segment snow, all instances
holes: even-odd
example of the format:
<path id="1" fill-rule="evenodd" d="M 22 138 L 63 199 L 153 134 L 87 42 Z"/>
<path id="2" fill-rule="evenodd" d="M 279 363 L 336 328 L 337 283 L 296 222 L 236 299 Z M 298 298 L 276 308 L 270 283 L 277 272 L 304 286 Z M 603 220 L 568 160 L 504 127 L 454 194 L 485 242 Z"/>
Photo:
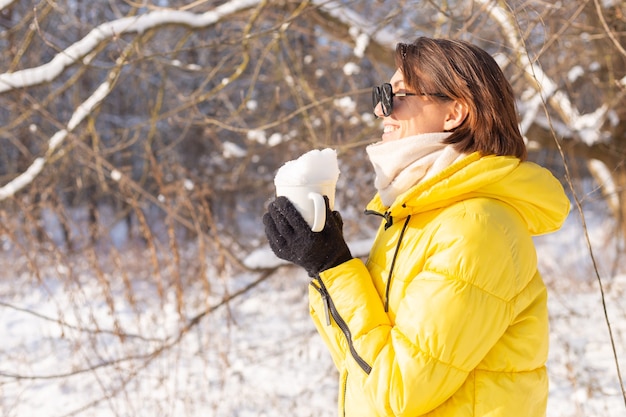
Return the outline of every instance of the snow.
<path id="1" fill-rule="evenodd" d="M 570 69 L 570 70 L 567 75 L 567 77 L 568 81 L 572 83 L 574 82 L 584 75 L 585 73 L 584 69 L 579 65 L 577 65 Z"/>
<path id="2" fill-rule="evenodd" d="M 247 151 L 238 145 L 230 141 L 226 141 L 222 144 L 223 148 L 223 152 L 222 154 L 224 158 L 241 158 L 247 155 Z"/>
<path id="3" fill-rule="evenodd" d="M 295 186 L 299 185 L 332 182 L 333 184 L 337 182 L 340 172 L 338 167 L 337 154 L 335 150 L 330 148 L 326 148 L 320 150 L 316 149 L 307 152 L 296 159 L 285 162 L 278 170 L 274 179 L 275 185 L 286 185 Z"/>
<path id="4" fill-rule="evenodd" d="M 348 76 L 351 76 L 355 74 L 359 74 L 360 72 L 360 67 L 356 64 L 352 62 L 347 62 L 343 67 L 343 73 Z"/>
<path id="5" fill-rule="evenodd" d="M 282 143 L 285 139 L 285 137 L 280 133 L 276 132 L 272 134 L 271 134 L 268 140 L 267 141 L 267 145 L 271 147 L 277 146 L 278 144 Z"/>
<path id="6" fill-rule="evenodd" d="M 360 57 L 369 44 L 372 38 L 378 43 L 387 47 L 393 50 L 398 39 L 402 39 L 401 29 L 392 31 L 384 27 L 380 28 L 361 16 L 349 7 L 345 7 L 340 2 L 325 0 L 314 0 L 313 3 L 322 9 L 327 13 L 344 24 L 349 27 L 349 33 L 355 40 L 355 44 L 354 53 L 356 57 Z"/>
<path id="7" fill-rule="evenodd" d="M 248 100 L 246 103 L 246 108 L 251 111 L 254 111 L 258 109 L 258 102 L 255 100 Z"/>
<path id="8" fill-rule="evenodd" d="M 207 271 L 207 276 L 187 284 L 186 292 L 202 294 L 202 279 L 211 280 L 213 291 L 183 312 L 188 320 L 181 319 L 181 307 L 173 288 L 159 289 L 159 279 L 148 264 L 149 250 L 127 246 L 125 224 L 121 221 L 109 229 L 115 247 L 126 247 L 118 253 L 93 253 L 94 260 L 77 259 L 65 264 L 63 256 L 50 265 L 40 265 L 34 278 L 31 266 L 40 256 L 39 252 L 17 257 L 11 239 L 0 233 L 0 266 L 6 279 L 0 281 L 0 332 L 3 360 L 0 366 L 0 406 L 3 416 L 159 416 L 163 415 L 206 416 L 336 416 L 337 380 L 334 365 L 308 317 L 306 273 L 275 257 L 267 247 L 261 247 L 244 258 L 245 270 Z M 600 278 L 605 290 L 608 318 L 604 316 L 600 291 L 579 220 L 573 211 L 562 231 L 536 239 L 542 269 L 550 294 L 551 345 L 549 365 L 551 385 L 548 417 L 623 417 L 625 408 L 618 380 L 607 322 L 612 326 L 617 354 L 623 368 L 626 364 L 626 275 L 609 267 L 620 263 L 611 257 L 613 223 L 599 214 L 589 221 L 591 246 L 599 249 Z M 34 86 L 53 79 L 80 60 L 86 60 L 101 41 L 126 33 L 140 33 L 164 23 L 206 27 L 226 15 L 260 4 L 259 0 L 235 0 L 202 14 L 179 11 L 157 11 L 104 23 L 42 65 L 0 75 L 0 92 Z M 538 65 L 532 64 L 518 38 L 518 29 L 504 9 L 494 6 L 487 9 L 501 25 L 513 51 L 520 54 L 528 74 L 538 83 L 540 93 L 535 92 L 524 102 L 524 131 L 536 119 L 545 99 L 551 99 L 566 116 L 564 128 L 577 132 L 589 146 L 602 139 L 599 128 L 607 117 L 617 117 L 604 107 L 583 116 Z M 400 36 L 385 29 L 372 33 L 372 24 L 335 1 L 314 1 L 334 17 L 349 24 L 356 58 L 361 58 L 372 39 L 391 48 Z M 50 137 L 47 156 L 59 148 L 72 130 L 111 92 L 111 80 L 103 82 L 71 116 L 66 127 Z M 23 173 L 0 188 L 0 201 L 11 197 L 41 173 L 47 158 L 37 157 Z M 274 147 L 294 136 L 251 129 L 247 139 Z M 89 262 L 106 262 L 112 258 L 137 264 L 131 271 L 119 268 L 99 276 Z M 373 240 L 349 241 L 353 255 L 365 257 Z M 239 144 L 224 142 L 223 156 L 237 158 L 248 154 Z M 334 105 L 347 114 L 355 111 L 355 103 L 349 96 L 334 101 Z M 361 67 L 352 61 L 342 68 L 345 75 L 357 74 Z M 47 228 L 58 228 L 58 219 L 44 210 Z M 305 164 L 315 172 L 327 163 L 312 159 Z M 135 299 L 130 299 L 122 276 L 129 275 Z M 580 75 L 581 67 L 573 67 L 567 77 L 574 82 Z M 301 181 L 301 174 L 290 171 L 288 181 Z M 191 317 L 202 317 L 195 326 L 184 327 Z M 249 99 L 247 109 L 256 112 L 259 103 Z M 123 173 L 113 169 L 111 179 L 120 182 Z M 361 117 L 370 125 L 376 119 L 368 112 Z M 182 184 L 187 191 L 195 188 L 191 179 Z M 0 0 L 0 10 L 14 1 Z M 234 294 L 240 294 L 227 304 L 222 300 Z M 325 75 L 324 69 L 315 69 L 317 78 Z M 331 164 L 334 181 L 340 175 Z M 495 5 L 490 0 L 479 0 L 484 5 Z M 108 293 L 116 295 L 110 300 L 103 296 Z M 31 133 L 40 128 L 31 123 Z M 626 86 L 626 76 L 618 82 Z"/>
<path id="9" fill-rule="evenodd" d="M 345 97 L 334 99 L 333 102 L 334 106 L 342 112 L 345 117 L 353 113 L 356 109 L 356 102 L 350 97 Z"/>
<path id="10" fill-rule="evenodd" d="M 619 192 L 608 167 L 602 161 L 595 159 L 590 159 L 587 164 L 590 170 L 596 178 L 597 182 L 603 186 L 603 193 L 607 198 L 609 206 L 617 210 L 619 206 L 619 201 L 618 194 Z"/>
<path id="11" fill-rule="evenodd" d="M 52 136 L 49 141 L 46 153 L 46 157 L 51 156 L 61 145 L 67 137 L 69 133 L 75 129 L 110 93 L 113 86 L 106 80 L 97 88 L 92 95 L 79 105 L 72 115 L 69 121 L 66 129 L 61 129 Z M 25 171 L 9 182 L 0 188 L 0 201 L 7 199 L 26 186 L 31 183 L 33 179 L 41 173 L 47 161 L 45 157 L 37 157 Z M 0 79 L 0 87 L 3 85 Z"/>
<path id="12" fill-rule="evenodd" d="M 94 108 L 108 95 L 112 88 L 112 86 L 108 81 L 101 84 L 87 100 L 79 105 L 73 114 L 68 124 L 68 129 L 71 131 L 86 117 L 91 114 Z M 58 145 L 51 141 L 50 146 L 51 149 L 55 149 Z"/>
<path id="13" fill-rule="evenodd" d="M 0 74 L 0 93 L 13 89 L 23 88 L 43 83 L 55 79 L 68 67 L 74 64 L 79 60 L 87 56 L 104 40 L 126 33 L 142 33 L 152 28 L 166 24 L 172 24 L 185 25 L 193 27 L 207 27 L 217 22 L 223 17 L 257 5 L 260 0 L 231 0 L 210 11 L 200 14 L 176 10 L 158 10 L 133 17 L 126 17 L 104 23 L 95 28 L 80 40 L 74 43 L 58 54 L 49 62 L 40 66 L 7 73 Z M 0 7 L 4 7 L 1 2 Z"/>
<path id="14" fill-rule="evenodd" d="M 540 107 L 547 101 L 558 110 L 569 131 L 574 133 L 584 142 L 590 146 L 605 139 L 600 133 L 600 129 L 604 122 L 609 116 L 609 108 L 605 105 L 588 114 L 581 114 L 572 102 L 567 94 L 559 89 L 555 81 L 548 76 L 537 62 L 531 62 L 528 51 L 519 37 L 520 33 L 514 16 L 506 9 L 491 0 L 478 0 L 485 8 L 494 21 L 498 23 L 513 53 L 517 56 L 527 75 L 531 79 L 537 84 L 536 97 L 528 99 L 524 106 L 529 111 L 524 114 L 524 119 L 521 123 L 521 128 L 523 135 L 527 130 L 530 122 L 535 118 Z M 570 78 L 578 76 L 579 69 L 572 69 L 568 75 Z"/>
<path id="15" fill-rule="evenodd" d="M 247 139 L 249 140 L 258 142 L 260 144 L 265 144 L 267 143 L 267 139 L 265 131 L 262 130 L 252 129 L 247 132 Z"/>
<path id="16" fill-rule="evenodd" d="M 370 37 L 366 33 L 362 33 L 360 29 L 356 26 L 351 26 L 349 29 L 349 33 L 351 37 L 355 40 L 355 47 L 353 51 L 356 58 L 363 58 L 367 47 L 370 41 Z"/>
<path id="17" fill-rule="evenodd" d="M 0 367 L 0 401 L 4 416 L 66 416 L 107 417 L 113 415 L 136 416 L 258 416 L 331 417 L 336 416 L 337 375 L 331 360 L 308 315 L 306 273 L 279 260 L 264 246 L 246 258 L 245 265 L 260 272 L 240 272 L 224 277 L 222 290 L 208 296 L 209 310 L 201 305 L 191 308 L 186 317 L 203 316 L 198 325 L 182 332 L 175 292 L 169 290 L 160 301 L 148 268 L 141 262 L 123 273 L 133 277 L 135 305 L 131 304 L 119 279 L 110 276 L 99 278 L 88 265 L 59 263 L 41 268 L 38 283 L 22 271 L 29 260 L 0 255 L 1 268 L 16 271 L 11 280 L 0 280 L 0 315 L 3 361 Z M 551 380 L 548 417 L 617 417 L 625 414 L 598 288 L 589 266 L 589 254 L 585 251 L 583 233 L 574 211 L 561 231 L 536 239 L 542 271 L 550 292 L 551 347 L 548 366 Z M 626 275 L 618 273 L 612 276 L 602 271 L 609 317 L 614 328 L 617 350 L 623 362 L 626 345 Z M 605 245 L 612 232 L 612 223 L 602 216 L 588 219 L 593 245 Z M 348 243 L 355 256 L 366 256 L 372 241 L 368 239 Z M 140 260 L 146 258 L 143 250 L 132 247 L 119 253 L 119 257 Z M 116 297 L 109 303 L 102 296 L 106 285 Z M 201 292 L 199 280 L 189 283 L 189 293 Z M 605 250 L 601 261 L 604 269 L 612 261 Z M 222 301 L 225 295 L 242 294 L 225 305 Z M 123 341 L 117 336 L 117 328 L 127 335 Z M 3 251 L 11 250 L 5 241 Z"/>
<path id="18" fill-rule="evenodd" d="M 1 10 L 7 7 L 12 4 L 15 0 L 0 0 L 0 10 Z"/>
<path id="19" fill-rule="evenodd" d="M 120 181 L 122 177 L 122 173 L 118 170 L 117 169 L 113 169 L 110 174 L 111 179 L 116 182 L 118 182 Z"/>
<path id="20" fill-rule="evenodd" d="M 31 182 L 42 170 L 45 164 L 45 159 L 40 157 L 35 159 L 28 169 L 17 177 L 0 188 L 0 201 L 4 200 L 14 195 L 18 191 Z"/>
<path id="21" fill-rule="evenodd" d="M 370 38 L 367 34 L 361 33 L 356 38 L 356 44 L 354 49 L 354 53 L 356 57 L 361 58 L 363 58 L 365 54 L 365 50 L 369 44 Z"/>

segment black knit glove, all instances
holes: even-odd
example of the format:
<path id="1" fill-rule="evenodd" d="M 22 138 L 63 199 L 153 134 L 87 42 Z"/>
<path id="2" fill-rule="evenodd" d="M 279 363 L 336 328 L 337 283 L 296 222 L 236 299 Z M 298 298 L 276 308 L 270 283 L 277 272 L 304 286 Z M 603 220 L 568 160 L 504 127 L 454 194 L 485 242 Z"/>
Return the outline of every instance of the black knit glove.
<path id="1" fill-rule="evenodd" d="M 343 223 L 339 212 L 330 210 L 328 198 L 324 196 L 326 207 L 326 222 L 323 229 L 319 232 L 313 232 L 310 227 L 292 203 L 282 195 L 269 205 L 268 211 L 263 217 L 266 233 L 271 249 L 280 258 L 303 267 L 312 278 L 327 269 L 337 266 L 353 258 L 343 236 L 342 228 Z"/>

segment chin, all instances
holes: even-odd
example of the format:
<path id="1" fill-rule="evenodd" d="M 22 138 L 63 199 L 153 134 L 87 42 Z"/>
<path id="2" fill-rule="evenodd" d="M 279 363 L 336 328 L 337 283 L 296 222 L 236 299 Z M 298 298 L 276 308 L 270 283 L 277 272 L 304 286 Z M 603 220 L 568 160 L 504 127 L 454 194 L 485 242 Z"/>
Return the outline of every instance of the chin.
<path id="1" fill-rule="evenodd" d="M 392 141 L 400 139 L 403 137 L 397 131 L 393 131 L 393 132 L 384 133 L 381 138 L 383 142 L 384 141 Z"/>

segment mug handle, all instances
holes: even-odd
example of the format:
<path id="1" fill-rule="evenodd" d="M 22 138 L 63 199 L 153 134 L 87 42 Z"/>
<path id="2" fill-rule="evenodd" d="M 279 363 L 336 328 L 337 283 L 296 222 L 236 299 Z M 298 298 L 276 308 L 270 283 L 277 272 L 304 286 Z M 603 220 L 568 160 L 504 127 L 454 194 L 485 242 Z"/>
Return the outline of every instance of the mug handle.
<path id="1" fill-rule="evenodd" d="M 326 208 L 325 201 L 322 195 L 318 193 L 314 192 L 310 192 L 307 197 L 313 201 L 314 209 L 314 215 L 313 224 L 310 229 L 314 232 L 320 232 L 324 227 L 326 220 Z"/>

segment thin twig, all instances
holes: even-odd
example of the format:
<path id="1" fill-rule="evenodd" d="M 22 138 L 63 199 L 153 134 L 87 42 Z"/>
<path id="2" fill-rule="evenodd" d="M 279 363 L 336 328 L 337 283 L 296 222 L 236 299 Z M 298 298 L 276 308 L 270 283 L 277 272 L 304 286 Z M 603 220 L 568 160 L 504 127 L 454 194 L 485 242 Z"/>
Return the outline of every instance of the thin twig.
<path id="1" fill-rule="evenodd" d="M 626 51 L 609 26 L 605 18 L 603 13 L 601 4 L 600 4 L 599 0 L 594 0 L 594 3 L 598 17 L 606 33 L 616 48 L 622 55 L 626 56 Z"/>

